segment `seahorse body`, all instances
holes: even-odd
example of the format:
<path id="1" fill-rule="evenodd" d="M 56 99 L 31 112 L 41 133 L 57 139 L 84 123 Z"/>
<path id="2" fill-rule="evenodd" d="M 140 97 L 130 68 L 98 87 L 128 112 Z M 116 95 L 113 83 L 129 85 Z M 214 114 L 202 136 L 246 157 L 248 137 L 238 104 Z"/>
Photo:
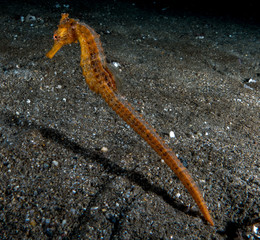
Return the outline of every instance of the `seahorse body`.
<path id="1" fill-rule="evenodd" d="M 81 48 L 81 65 L 85 79 L 91 90 L 102 96 L 102 97 L 113 110 L 129 125 L 153 148 L 174 172 L 192 196 L 207 221 L 213 226 L 214 224 L 201 193 L 198 187 L 187 170 L 169 147 L 160 137 L 156 132 L 133 108 L 123 97 L 116 92 L 116 86 L 113 74 L 109 70 L 106 65 L 105 55 L 104 55 L 99 36 L 92 28 L 85 24 L 69 18 L 67 14 L 62 14 L 61 20 L 57 30 L 54 34 L 54 46 L 46 55 L 47 57 L 52 58 L 62 46 L 68 44 L 79 41 Z"/>

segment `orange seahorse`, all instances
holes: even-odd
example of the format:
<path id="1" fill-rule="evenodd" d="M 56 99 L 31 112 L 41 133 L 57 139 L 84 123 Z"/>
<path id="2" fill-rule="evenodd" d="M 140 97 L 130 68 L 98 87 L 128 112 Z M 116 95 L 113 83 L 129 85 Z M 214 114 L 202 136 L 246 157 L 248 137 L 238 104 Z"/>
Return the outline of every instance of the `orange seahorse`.
<path id="1" fill-rule="evenodd" d="M 121 95 L 117 93 L 115 80 L 113 75 L 109 70 L 106 64 L 105 56 L 102 49 L 98 34 L 89 26 L 76 20 L 68 18 L 69 14 L 61 14 L 61 19 L 57 29 L 54 34 L 54 44 L 51 50 L 45 55 L 49 58 L 52 58 L 62 46 L 79 41 L 81 48 L 81 60 L 80 64 L 83 70 L 83 74 L 90 89 L 100 95 L 114 111 L 144 139 L 158 154 L 174 172 L 189 192 L 197 204 L 201 212 L 209 223 L 213 226 L 214 224 L 202 195 L 198 187 L 192 178 L 188 171 L 170 148 L 160 137 L 156 132 L 142 117 Z"/>

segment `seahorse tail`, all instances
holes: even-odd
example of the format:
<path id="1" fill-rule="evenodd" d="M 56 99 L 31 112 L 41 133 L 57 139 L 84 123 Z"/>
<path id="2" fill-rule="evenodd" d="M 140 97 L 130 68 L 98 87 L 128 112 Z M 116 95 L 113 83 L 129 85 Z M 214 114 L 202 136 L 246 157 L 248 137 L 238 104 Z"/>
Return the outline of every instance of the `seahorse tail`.
<path id="1" fill-rule="evenodd" d="M 103 85 L 103 89 L 99 92 L 104 99 L 111 108 L 129 125 L 154 149 L 174 172 L 192 196 L 207 221 L 213 226 L 214 224 L 202 195 L 198 187 L 192 178 L 188 171 L 183 165 L 174 153 L 169 147 L 161 138 L 151 126 L 145 121 L 143 119 L 140 114 L 136 112 L 130 104 L 120 95 L 116 93 L 110 88 L 106 85 Z"/>

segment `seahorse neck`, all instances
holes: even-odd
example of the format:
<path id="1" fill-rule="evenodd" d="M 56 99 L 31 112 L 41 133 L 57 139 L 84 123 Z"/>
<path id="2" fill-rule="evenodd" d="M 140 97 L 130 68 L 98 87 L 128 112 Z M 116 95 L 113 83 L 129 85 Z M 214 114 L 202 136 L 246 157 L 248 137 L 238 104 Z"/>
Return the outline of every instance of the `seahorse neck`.
<path id="1" fill-rule="evenodd" d="M 95 91 L 96 93 L 100 93 L 101 89 L 101 85 L 106 84 L 114 90 L 116 90 L 116 84 L 113 76 L 109 69 L 107 68 L 105 58 L 101 44 L 99 38 L 99 36 L 92 28 L 85 24 L 77 24 L 76 31 L 78 41 L 79 40 L 81 48 L 81 60 L 80 64 L 82 68 L 85 78 L 91 90 Z"/>
<path id="2" fill-rule="evenodd" d="M 78 23 L 76 28 L 77 36 L 81 46 L 81 53 L 85 55 L 81 56 L 82 57 L 83 57 L 85 61 L 89 57 L 91 61 L 97 59 L 100 61 L 103 66 L 106 66 L 106 62 L 105 58 L 99 37 L 99 35 L 89 26 L 83 23 Z"/>

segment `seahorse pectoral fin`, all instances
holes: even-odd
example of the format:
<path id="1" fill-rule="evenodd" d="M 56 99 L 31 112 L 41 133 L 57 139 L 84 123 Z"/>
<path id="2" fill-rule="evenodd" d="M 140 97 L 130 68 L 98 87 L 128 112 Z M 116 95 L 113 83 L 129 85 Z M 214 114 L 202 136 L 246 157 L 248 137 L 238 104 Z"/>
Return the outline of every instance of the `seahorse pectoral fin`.
<path id="1" fill-rule="evenodd" d="M 52 48 L 46 55 L 47 57 L 51 59 L 51 58 L 55 57 L 54 56 L 60 49 L 64 44 L 63 44 L 59 42 L 54 42 L 54 44 Z"/>

